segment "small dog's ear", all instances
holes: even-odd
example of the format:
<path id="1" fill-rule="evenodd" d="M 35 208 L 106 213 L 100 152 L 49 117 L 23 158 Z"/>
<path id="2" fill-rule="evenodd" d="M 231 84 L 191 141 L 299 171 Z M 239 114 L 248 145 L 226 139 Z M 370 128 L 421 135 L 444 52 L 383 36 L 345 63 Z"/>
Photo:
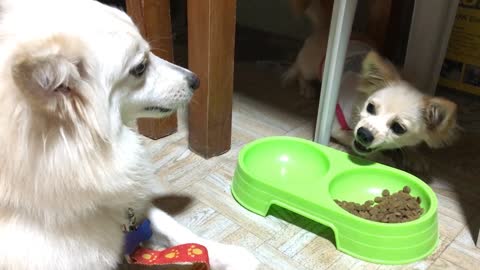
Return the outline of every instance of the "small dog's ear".
<path id="1" fill-rule="evenodd" d="M 437 97 L 426 97 L 423 113 L 424 119 L 427 129 L 425 141 L 431 148 L 439 148 L 451 144 L 456 138 L 458 133 L 457 120 L 457 106 L 455 103 L 443 98 Z"/>
<path id="2" fill-rule="evenodd" d="M 400 76 L 397 71 L 395 67 L 388 61 L 382 58 L 379 54 L 374 51 L 370 51 L 362 63 L 361 76 L 361 81 L 359 87 L 360 91 L 369 95 L 378 90 L 386 86 L 389 82 L 396 81 L 400 80 Z"/>
<path id="3" fill-rule="evenodd" d="M 79 45 L 67 40 L 65 37 L 57 37 L 32 43 L 24 44 L 19 47 L 13 58 L 13 64 L 11 68 L 13 79 L 19 90 L 24 94 L 27 99 L 35 104 L 50 110 L 54 110 L 60 100 L 67 98 L 73 94 L 77 94 L 86 70 L 84 61 L 80 52 Z"/>

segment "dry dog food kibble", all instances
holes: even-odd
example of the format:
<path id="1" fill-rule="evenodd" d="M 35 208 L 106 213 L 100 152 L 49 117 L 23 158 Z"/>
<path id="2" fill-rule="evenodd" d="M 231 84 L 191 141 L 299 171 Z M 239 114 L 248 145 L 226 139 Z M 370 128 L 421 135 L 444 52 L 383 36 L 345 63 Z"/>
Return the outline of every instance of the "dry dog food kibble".
<path id="1" fill-rule="evenodd" d="M 419 218 L 423 212 L 423 208 L 419 207 L 421 202 L 420 197 L 412 197 L 410 194 L 411 189 L 406 185 L 402 190 L 392 194 L 386 188 L 382 193 L 382 197 L 376 197 L 373 201 L 369 200 L 362 204 L 351 202 L 335 200 L 338 205 L 347 211 L 352 214 L 369 220 L 386 223 L 401 223 L 411 221 Z"/>

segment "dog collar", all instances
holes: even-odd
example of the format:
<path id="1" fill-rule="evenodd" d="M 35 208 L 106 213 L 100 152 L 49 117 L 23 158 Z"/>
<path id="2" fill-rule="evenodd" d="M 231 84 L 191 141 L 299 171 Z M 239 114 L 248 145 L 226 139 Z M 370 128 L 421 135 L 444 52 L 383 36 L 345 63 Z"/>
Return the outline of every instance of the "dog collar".
<path id="1" fill-rule="evenodd" d="M 349 126 L 347 122 L 343 112 L 341 108 L 340 104 L 337 103 L 336 106 L 336 110 L 335 110 L 337 121 L 338 121 L 340 125 L 342 130 L 352 131 L 350 130 L 352 130 Z"/>
<path id="2" fill-rule="evenodd" d="M 136 229 L 126 232 L 124 242 L 124 254 L 129 255 L 131 254 L 139 247 L 140 243 L 141 243 L 150 239 L 152 235 L 152 231 L 150 225 L 150 221 L 146 218 Z"/>

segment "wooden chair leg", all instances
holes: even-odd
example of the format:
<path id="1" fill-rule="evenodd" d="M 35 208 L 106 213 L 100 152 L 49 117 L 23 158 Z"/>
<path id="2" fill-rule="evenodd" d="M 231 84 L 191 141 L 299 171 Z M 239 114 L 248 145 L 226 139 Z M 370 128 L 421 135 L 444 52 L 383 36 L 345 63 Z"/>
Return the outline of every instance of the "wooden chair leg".
<path id="1" fill-rule="evenodd" d="M 137 25 L 143 35 L 149 42 L 152 48 L 152 52 L 156 55 L 168 61 L 173 62 L 173 47 L 170 12 L 170 0 L 126 0 L 127 12 L 132 18 Z M 139 119 L 138 124 L 139 132 L 145 136 L 154 139 L 158 139 L 169 135 L 177 131 L 177 116 L 175 114 L 167 118 L 161 119 Z"/>
<path id="2" fill-rule="evenodd" d="M 198 75 L 201 81 L 199 89 L 194 96 L 189 109 L 189 145 L 192 150 L 203 157 L 208 158 L 219 155 L 229 150 L 231 145 L 231 128 L 233 81 L 236 10 L 236 0 L 188 0 L 187 14 L 188 24 L 188 46 L 189 68 Z"/>
<path id="3" fill-rule="evenodd" d="M 385 53 L 385 46 L 387 31 L 390 20 L 391 8 L 392 4 L 392 0 L 368 0 L 369 9 L 369 13 L 367 30 L 367 34 L 374 42 L 376 46 L 381 53 Z"/>

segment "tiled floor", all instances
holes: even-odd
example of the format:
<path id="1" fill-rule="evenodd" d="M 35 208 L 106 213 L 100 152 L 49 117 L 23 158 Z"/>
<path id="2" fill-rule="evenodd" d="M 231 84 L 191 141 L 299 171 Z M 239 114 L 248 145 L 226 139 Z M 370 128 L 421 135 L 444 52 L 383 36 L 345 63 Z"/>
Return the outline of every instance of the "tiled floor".
<path id="1" fill-rule="evenodd" d="M 480 143 L 475 140 L 480 133 L 480 98 L 444 92 L 460 104 L 460 121 L 467 133 L 458 145 L 446 150 L 429 153 L 433 169 L 431 174 L 425 179 L 436 192 L 439 200 L 439 216 L 441 245 L 433 255 L 424 260 L 410 265 L 390 267 L 367 263 L 351 257 L 336 250 L 332 230 L 292 213 L 272 208 L 270 216 L 262 217 L 245 210 L 230 195 L 230 186 L 236 162 L 236 156 L 243 145 L 258 138 L 274 135 L 287 135 L 312 139 L 316 106 L 315 102 L 301 99 L 294 89 L 284 89 L 279 86 L 279 73 L 274 69 L 253 63 L 237 63 L 233 115 L 232 149 L 225 155 L 205 160 L 189 151 L 186 137 L 187 133 L 184 122 L 180 123 L 180 132 L 163 139 L 146 143 L 154 153 L 159 177 L 170 184 L 174 191 L 191 198 L 192 202 L 176 215 L 179 221 L 205 237 L 228 243 L 244 246 L 253 252 L 263 264 L 261 269 L 379 269 L 480 269 L 480 248 L 476 248 L 474 244 L 480 225 Z"/>

